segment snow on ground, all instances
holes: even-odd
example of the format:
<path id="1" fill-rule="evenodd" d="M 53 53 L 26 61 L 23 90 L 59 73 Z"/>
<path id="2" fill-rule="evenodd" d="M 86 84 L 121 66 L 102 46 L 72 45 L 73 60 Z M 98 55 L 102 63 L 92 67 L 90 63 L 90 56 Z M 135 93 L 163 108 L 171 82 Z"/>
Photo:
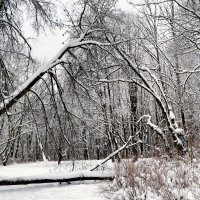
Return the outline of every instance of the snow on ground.
<path id="1" fill-rule="evenodd" d="M 76 172 L 89 169 L 94 166 L 101 161 L 94 160 L 90 160 L 84 161 L 86 160 L 81 160 L 79 161 L 65 161 L 58 165 L 57 162 L 52 162 L 54 161 L 48 162 L 41 162 L 22 164 L 14 164 L 7 166 L 0 166 L 0 179 L 5 178 L 34 176 L 42 176 L 51 175 L 49 176 L 55 175 L 59 176 L 61 175 L 65 175 L 70 172 Z M 106 171 L 111 170 L 112 168 L 112 162 L 108 162 L 103 165 L 103 166 L 99 168 L 99 170 Z"/>
<path id="2" fill-rule="evenodd" d="M 103 196 L 101 193 L 101 187 L 106 184 L 104 182 L 90 181 L 85 182 L 73 183 L 71 184 L 63 183 L 60 185 L 59 183 L 45 184 L 37 184 L 14 186 L 0 186 L 0 199 L 7 200 L 69 200 L 103 200 Z M 24 164 L 15 164 L 7 166 L 0 166 L 0 179 L 7 179 L 19 177 L 27 177 L 60 176 L 65 175 L 69 173 L 77 173 L 82 170 L 86 170 L 96 165 L 100 161 L 66 161 L 58 165 L 57 162 L 40 162 Z M 108 163 L 99 169 L 106 171 L 110 171 L 111 167 L 111 163 Z"/>

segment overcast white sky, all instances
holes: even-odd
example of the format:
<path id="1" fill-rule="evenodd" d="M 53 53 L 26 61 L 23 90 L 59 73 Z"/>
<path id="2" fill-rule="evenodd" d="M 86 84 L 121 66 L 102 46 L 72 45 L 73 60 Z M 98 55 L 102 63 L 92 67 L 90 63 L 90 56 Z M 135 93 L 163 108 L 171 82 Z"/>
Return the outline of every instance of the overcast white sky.
<path id="1" fill-rule="evenodd" d="M 63 43 L 66 39 L 66 34 L 64 37 L 63 34 L 64 30 L 57 30 L 53 32 L 47 31 L 46 34 L 41 34 L 38 36 L 32 31 L 30 25 L 28 25 L 28 22 L 26 22 L 24 28 L 25 34 L 27 37 L 31 37 L 35 38 L 31 40 L 32 50 L 32 56 L 42 62 L 46 62 L 52 58 L 62 47 Z M 133 8 L 127 3 L 127 0 L 119 0 L 118 6 L 123 10 L 129 11 Z M 70 1 L 68 0 L 61 0 L 64 2 Z"/>

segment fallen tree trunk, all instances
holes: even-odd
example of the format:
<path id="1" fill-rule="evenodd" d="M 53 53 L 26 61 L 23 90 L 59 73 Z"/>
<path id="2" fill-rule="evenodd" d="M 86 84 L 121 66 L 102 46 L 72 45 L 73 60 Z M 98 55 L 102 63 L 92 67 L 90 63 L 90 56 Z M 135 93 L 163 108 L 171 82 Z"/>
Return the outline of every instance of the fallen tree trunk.
<path id="1" fill-rule="evenodd" d="M 2 179 L 0 181 L 0 186 L 11 185 L 21 185 L 32 184 L 51 183 L 60 182 L 60 183 L 64 182 L 68 183 L 78 181 L 97 180 L 110 180 L 110 181 L 114 179 L 114 176 L 111 172 L 110 174 L 104 173 L 96 173 L 86 172 L 83 172 L 79 173 L 69 173 L 68 175 L 64 176 L 54 176 L 30 177 L 18 177 L 14 178 Z"/>

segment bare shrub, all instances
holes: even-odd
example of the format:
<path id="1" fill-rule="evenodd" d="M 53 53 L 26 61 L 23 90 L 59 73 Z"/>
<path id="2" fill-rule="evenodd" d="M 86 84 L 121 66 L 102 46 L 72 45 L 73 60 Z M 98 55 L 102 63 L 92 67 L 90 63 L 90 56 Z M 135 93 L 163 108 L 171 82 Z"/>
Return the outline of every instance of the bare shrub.
<path id="1" fill-rule="evenodd" d="M 168 161 L 161 159 L 150 158 L 148 159 L 140 159 L 134 163 L 129 160 L 123 162 L 116 166 L 116 177 L 112 184 L 108 184 L 104 190 L 107 195 L 107 199 L 118 200 L 149 200 L 153 199 L 166 200 L 189 200 L 196 199 L 200 196 L 200 192 L 198 188 L 200 188 L 199 175 L 200 177 L 200 170 L 198 167 L 198 163 L 194 164 L 181 160 L 175 160 Z"/>

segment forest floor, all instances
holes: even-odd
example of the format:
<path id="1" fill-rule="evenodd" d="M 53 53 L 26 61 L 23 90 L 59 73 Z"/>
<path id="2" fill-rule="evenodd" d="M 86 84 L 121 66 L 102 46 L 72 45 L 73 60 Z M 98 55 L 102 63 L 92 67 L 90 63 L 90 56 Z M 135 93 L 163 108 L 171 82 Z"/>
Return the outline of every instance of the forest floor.
<path id="1" fill-rule="evenodd" d="M 105 181 L 86 181 L 82 182 L 74 182 L 70 184 L 66 183 L 57 183 L 20 185 L 4 186 L 0 186 L 0 199 L 7 200 L 80 200 L 103 200 L 102 190 L 102 186 L 106 184 Z M 73 171 L 77 172 L 81 170 L 85 170 L 96 165 L 98 161 L 66 161 L 58 165 L 57 162 L 40 162 L 24 164 L 14 164 L 0 167 L 0 180 L 5 179 L 19 178 L 27 177 L 31 177 L 52 176 L 61 176 Z M 99 170 L 106 170 L 110 169 L 112 163 L 109 163 Z"/>

